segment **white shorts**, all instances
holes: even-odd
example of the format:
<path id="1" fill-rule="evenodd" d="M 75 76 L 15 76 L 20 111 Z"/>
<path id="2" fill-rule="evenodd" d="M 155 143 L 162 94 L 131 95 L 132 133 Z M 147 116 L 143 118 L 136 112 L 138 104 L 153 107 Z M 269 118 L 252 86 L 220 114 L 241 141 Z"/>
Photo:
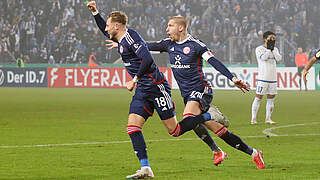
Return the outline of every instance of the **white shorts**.
<path id="1" fill-rule="evenodd" d="M 277 82 L 270 82 L 258 81 L 257 84 L 256 90 L 256 94 L 263 95 L 264 95 L 268 94 L 273 95 L 277 94 Z"/>

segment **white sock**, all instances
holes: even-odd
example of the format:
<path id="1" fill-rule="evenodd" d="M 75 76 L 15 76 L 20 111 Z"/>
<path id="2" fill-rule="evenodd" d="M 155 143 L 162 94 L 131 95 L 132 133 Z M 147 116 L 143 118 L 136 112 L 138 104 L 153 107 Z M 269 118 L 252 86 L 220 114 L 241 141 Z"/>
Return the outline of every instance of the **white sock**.
<path id="1" fill-rule="evenodd" d="M 271 115 L 273 111 L 274 107 L 274 98 L 268 99 L 270 98 L 267 98 L 266 109 L 266 120 L 270 120 L 271 119 Z"/>
<path id="2" fill-rule="evenodd" d="M 251 155 L 252 158 L 256 157 L 258 154 L 257 150 L 253 148 L 253 153 Z"/>
<path id="3" fill-rule="evenodd" d="M 256 119 L 257 114 L 260 106 L 260 102 L 262 100 L 256 97 L 255 98 L 252 104 L 252 119 Z"/>

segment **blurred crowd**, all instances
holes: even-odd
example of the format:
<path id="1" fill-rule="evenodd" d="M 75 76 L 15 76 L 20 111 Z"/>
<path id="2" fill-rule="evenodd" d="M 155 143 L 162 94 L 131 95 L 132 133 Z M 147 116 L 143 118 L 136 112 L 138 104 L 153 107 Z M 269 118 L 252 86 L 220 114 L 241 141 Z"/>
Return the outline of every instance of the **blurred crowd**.
<path id="1" fill-rule="evenodd" d="M 262 38 L 262 33 L 267 30 L 275 31 L 278 37 L 282 37 L 285 63 L 289 65 L 294 61 L 294 55 L 298 47 L 302 47 L 304 51 L 308 53 L 319 47 L 320 9 L 319 0 L 164 0 L 160 1 L 144 0 L 96 0 L 99 11 L 105 17 L 111 10 L 122 10 L 129 16 L 129 27 L 137 30 L 146 41 L 159 40 L 166 37 L 166 30 L 168 18 L 174 15 L 183 15 L 189 20 L 189 33 L 203 41 L 215 52 L 216 56 L 226 63 L 230 62 L 235 63 L 255 63 L 254 48 L 263 43 Z M 111 63 L 119 57 L 115 50 L 107 51 L 104 45 L 104 36 L 99 31 L 90 12 L 87 8 L 85 0 L 0 0 L 1 9 L 0 14 L 1 55 L 0 63 L 13 63 L 17 57 L 23 56 L 25 63 L 47 63 L 52 64 L 87 63 L 90 55 L 95 55 L 98 63 Z"/>

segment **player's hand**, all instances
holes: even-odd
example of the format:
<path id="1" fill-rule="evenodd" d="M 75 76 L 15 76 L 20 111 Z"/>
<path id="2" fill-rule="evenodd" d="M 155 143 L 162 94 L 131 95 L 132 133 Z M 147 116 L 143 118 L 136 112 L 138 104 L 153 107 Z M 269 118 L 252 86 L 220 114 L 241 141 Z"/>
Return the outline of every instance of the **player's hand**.
<path id="1" fill-rule="evenodd" d="M 132 80 L 128 82 L 126 82 L 126 88 L 130 91 L 132 91 L 134 88 L 136 84 L 137 83 Z"/>
<path id="2" fill-rule="evenodd" d="M 106 49 L 110 50 L 114 48 L 118 48 L 118 43 L 115 42 L 111 40 L 105 40 L 105 46 L 109 48 Z"/>
<path id="3" fill-rule="evenodd" d="M 248 85 L 241 80 L 235 77 L 233 77 L 232 80 L 235 85 L 244 93 L 246 92 L 244 91 L 249 91 L 250 89 Z"/>
<path id="4" fill-rule="evenodd" d="M 308 71 L 305 70 L 305 68 L 302 72 L 303 76 L 303 80 L 305 84 L 307 81 L 307 79 Z"/>
<path id="5" fill-rule="evenodd" d="M 275 42 L 276 41 L 271 39 L 267 41 L 267 49 L 270 49 L 272 52 L 274 50 Z"/>
<path id="6" fill-rule="evenodd" d="M 91 1 L 89 2 L 88 2 L 87 6 L 91 12 L 96 12 L 97 10 L 96 6 L 96 2 L 95 1 Z"/>

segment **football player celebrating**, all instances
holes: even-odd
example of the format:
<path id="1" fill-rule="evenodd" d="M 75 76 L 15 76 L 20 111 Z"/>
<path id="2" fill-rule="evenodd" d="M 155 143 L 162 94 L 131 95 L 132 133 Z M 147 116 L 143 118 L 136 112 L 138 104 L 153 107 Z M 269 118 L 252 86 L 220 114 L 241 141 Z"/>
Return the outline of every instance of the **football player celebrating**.
<path id="1" fill-rule="evenodd" d="M 166 30 L 169 38 L 157 42 L 147 43 L 149 50 L 169 53 L 171 66 L 175 78 L 181 91 L 181 95 L 184 99 L 185 107 L 183 115 L 185 117 L 198 115 L 207 112 L 217 112 L 217 109 L 209 106 L 213 98 L 213 92 L 212 87 L 208 81 L 205 78 L 202 67 L 202 59 L 208 61 L 213 67 L 224 75 L 230 80 L 239 88 L 244 92 L 250 90 L 247 84 L 233 76 L 231 72 L 212 54 L 205 44 L 188 34 L 187 33 L 187 20 L 182 16 L 175 16 L 170 19 Z M 238 136 L 228 131 L 227 127 L 229 123 L 225 118 L 218 122 L 210 121 L 204 125 L 211 130 L 228 144 L 233 147 L 246 153 L 251 156 L 256 164 L 258 169 L 263 169 L 264 165 L 262 151 L 254 149 L 249 146 Z M 204 126 L 198 126 L 194 131 L 200 136 L 206 137 L 205 142 L 211 147 L 214 142 Z M 214 164 L 219 163 L 227 156 L 223 151 L 217 152 L 212 148 L 215 155 L 215 159 Z M 107 46 L 117 47 L 117 43 L 111 43 Z M 223 116 L 223 113 L 218 112 Z"/>
<path id="2" fill-rule="evenodd" d="M 154 62 L 153 58 L 147 47 L 145 42 L 135 30 L 126 27 L 127 21 L 127 16 L 123 13 L 118 11 L 112 12 L 109 14 L 106 22 L 100 15 L 97 9 L 95 1 L 90 1 L 87 5 L 92 13 L 99 28 L 107 38 L 111 39 L 119 43 L 118 53 L 119 52 L 126 67 L 126 69 L 133 79 L 125 84 L 128 90 L 132 91 L 135 86 L 137 86 L 136 90 L 131 102 L 130 107 L 127 127 L 126 130 L 131 139 L 132 144 L 141 165 L 141 168 L 134 174 L 127 176 L 128 179 L 132 179 L 153 178 L 154 176 L 149 163 L 145 141 L 142 132 L 142 128 L 148 117 L 152 116 L 155 108 L 160 118 L 170 134 L 176 137 L 181 135 L 188 131 L 193 129 L 200 123 L 204 123 L 208 122 L 212 119 L 217 119 L 216 116 L 221 116 L 216 112 L 211 112 L 195 116 L 190 116 L 185 118 L 181 121 L 177 122 L 174 108 L 174 104 L 171 98 L 171 90 L 169 84 Z"/>

